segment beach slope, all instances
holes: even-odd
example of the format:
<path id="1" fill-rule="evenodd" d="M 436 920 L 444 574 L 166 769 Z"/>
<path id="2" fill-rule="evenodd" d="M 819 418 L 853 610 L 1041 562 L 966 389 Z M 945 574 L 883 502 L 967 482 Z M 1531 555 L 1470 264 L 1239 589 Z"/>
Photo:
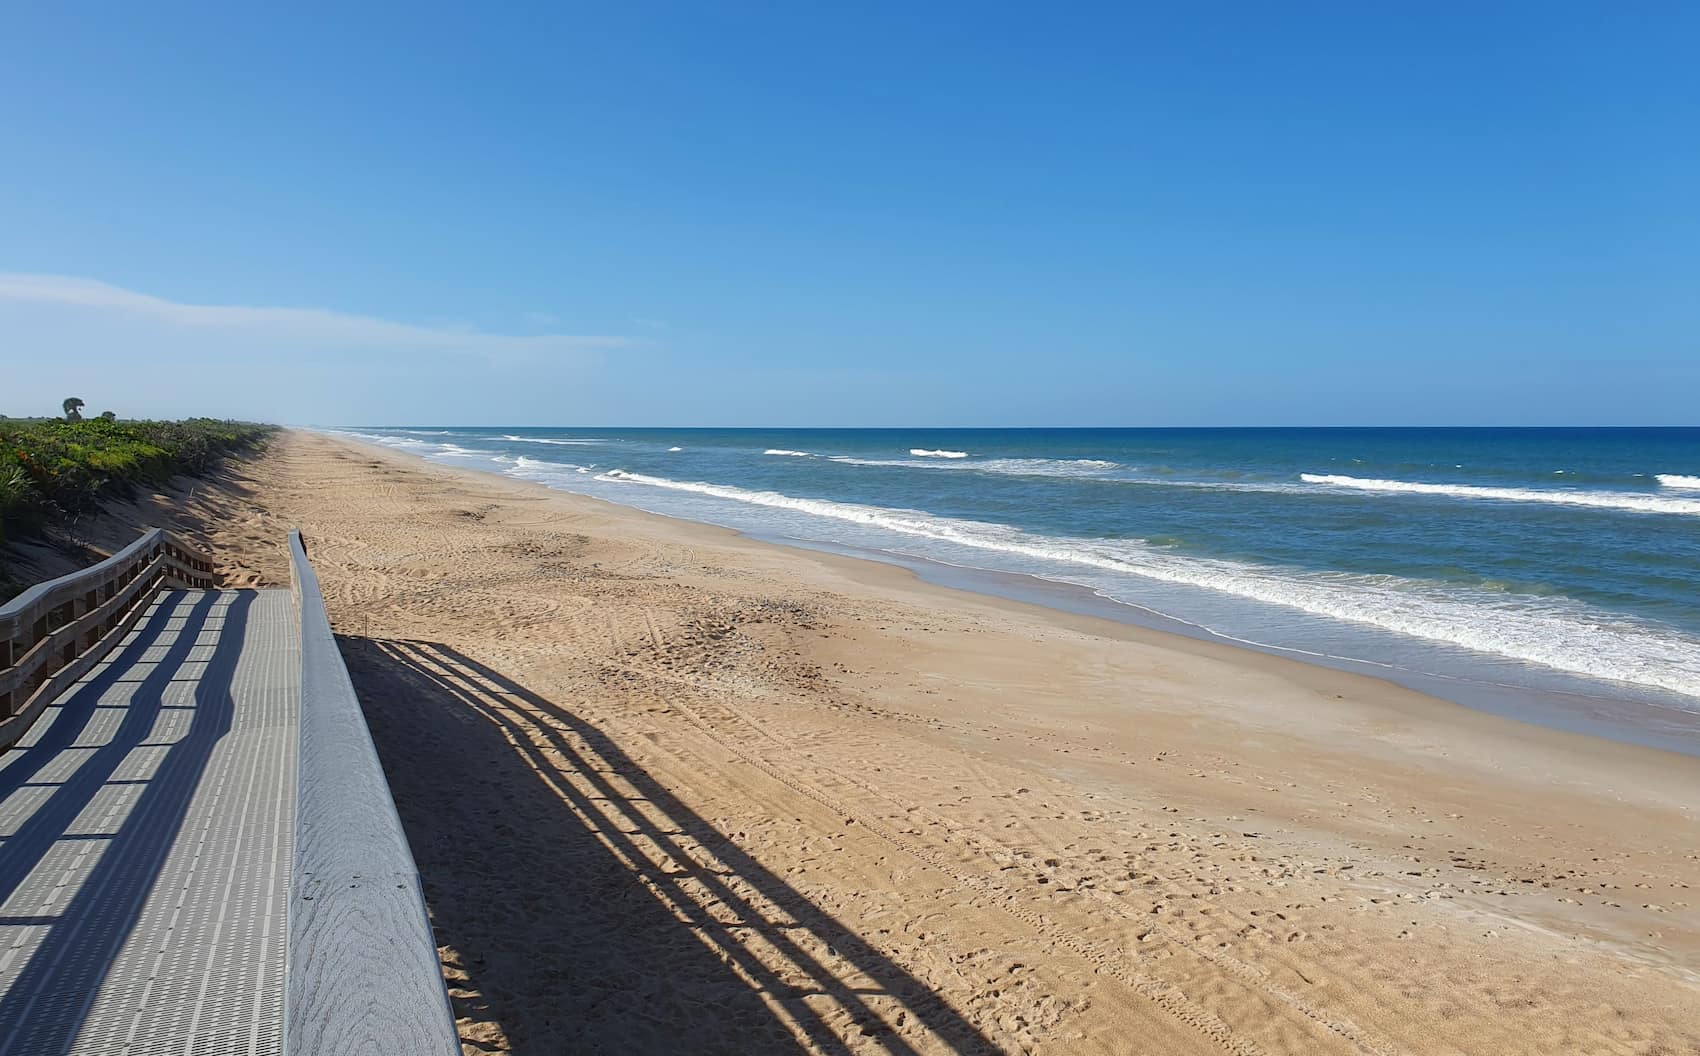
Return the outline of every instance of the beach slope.
<path id="1" fill-rule="evenodd" d="M 302 527 L 421 869 L 468 1052 L 1677 1053 L 1700 1051 L 1700 853 L 1695 842 L 1700 766 L 1696 759 L 1519 725 L 1354 675 L 925 584 L 900 568 L 784 547 L 329 437 L 291 431 L 227 485 L 244 527 L 211 541 L 258 579 L 280 575 L 283 529 Z"/>

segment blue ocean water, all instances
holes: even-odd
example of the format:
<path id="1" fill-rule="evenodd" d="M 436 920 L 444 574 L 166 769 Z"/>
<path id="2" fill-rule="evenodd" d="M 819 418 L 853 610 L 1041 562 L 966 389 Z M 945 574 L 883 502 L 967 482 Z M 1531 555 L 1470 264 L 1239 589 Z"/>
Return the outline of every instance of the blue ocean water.
<path id="1" fill-rule="evenodd" d="M 1083 588 L 1130 618 L 1382 675 L 1490 708 L 1512 696 L 1551 703 L 1558 724 L 1586 728 L 1601 716 L 1657 729 L 1688 730 L 1700 712 L 1700 429 L 1328 429 L 778 430 L 357 427 L 342 432 L 442 462 L 478 468 L 671 515 L 726 525 L 760 535 L 925 565 L 1029 576 Z"/>

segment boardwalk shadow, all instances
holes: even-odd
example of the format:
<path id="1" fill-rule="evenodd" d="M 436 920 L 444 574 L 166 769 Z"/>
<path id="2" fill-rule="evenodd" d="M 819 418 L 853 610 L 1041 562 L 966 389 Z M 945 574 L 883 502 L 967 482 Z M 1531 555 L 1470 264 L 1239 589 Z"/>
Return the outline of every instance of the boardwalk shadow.
<path id="1" fill-rule="evenodd" d="M 465 1041 L 541 1053 L 801 1052 L 998 1052 L 978 1029 L 916 978 L 743 851 L 735 840 L 689 809 L 592 723 L 440 643 L 343 637 L 340 641 L 418 860 L 439 941 L 452 949 L 450 975 L 469 977 L 455 1000 Z"/>
<path id="2" fill-rule="evenodd" d="M 74 840 L 103 843 L 92 867 L 71 892 L 40 915 L 0 916 L 0 929 L 47 927 L 40 946 L 10 981 L 0 1002 L 0 1053 L 69 1053 L 98 991 L 136 923 L 172 848 L 214 749 L 232 725 L 231 690 L 253 593 L 165 593 L 139 629 L 51 714 L 38 721 L 48 724 L 36 742 L 8 757 L 0 775 L 0 799 L 26 789 L 51 789 L 6 838 L 0 862 L 0 901 L 11 897 L 44 859 Z M 110 829 L 89 824 L 98 797 L 110 801 L 122 785 L 136 790 Z M 169 743 L 150 742 L 164 709 L 191 710 L 184 734 Z M 86 753 L 75 770 L 59 782 L 45 779 L 67 750 Z M 203 637 L 216 638 L 202 670 L 191 656 Z M 98 730 L 114 705 L 123 710 L 109 736 Z M 137 758 L 151 749 L 158 753 L 151 767 L 135 768 Z"/>

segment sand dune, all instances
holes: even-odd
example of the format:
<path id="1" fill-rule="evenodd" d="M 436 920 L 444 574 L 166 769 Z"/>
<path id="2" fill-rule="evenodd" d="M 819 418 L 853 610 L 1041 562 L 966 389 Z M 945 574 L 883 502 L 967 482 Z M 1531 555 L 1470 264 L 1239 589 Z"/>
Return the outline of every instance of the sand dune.
<path id="1" fill-rule="evenodd" d="M 1700 1051 L 1700 860 L 1694 841 L 1700 762 L 1512 724 L 1362 678 L 929 586 L 894 568 L 784 548 L 342 441 L 292 432 L 245 472 L 236 502 L 254 526 L 302 525 L 416 850 L 468 1052 L 1640 1053 Z M 228 530 L 213 542 L 260 577 L 278 568 L 268 532 Z"/>

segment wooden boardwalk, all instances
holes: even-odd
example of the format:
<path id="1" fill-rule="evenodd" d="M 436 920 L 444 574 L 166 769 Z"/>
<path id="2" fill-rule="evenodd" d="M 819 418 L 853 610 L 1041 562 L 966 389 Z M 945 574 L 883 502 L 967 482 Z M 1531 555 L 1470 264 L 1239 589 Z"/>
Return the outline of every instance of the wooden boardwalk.
<path id="1" fill-rule="evenodd" d="M 217 590 L 210 561 L 174 537 L 154 530 L 106 563 L 30 590 L 0 608 L 0 751 L 0 830 L 0 1056 L 223 1054 L 311 1056 L 376 1052 L 444 1056 L 460 1052 L 414 864 L 298 534 L 291 533 L 293 589 Z"/>
<path id="2" fill-rule="evenodd" d="M 0 766 L 0 1056 L 153 1052 L 281 1053 L 287 900 L 295 810 L 300 668 L 295 602 L 289 590 L 224 591 L 161 591 L 139 623 L 89 675 L 46 709 Z"/>

